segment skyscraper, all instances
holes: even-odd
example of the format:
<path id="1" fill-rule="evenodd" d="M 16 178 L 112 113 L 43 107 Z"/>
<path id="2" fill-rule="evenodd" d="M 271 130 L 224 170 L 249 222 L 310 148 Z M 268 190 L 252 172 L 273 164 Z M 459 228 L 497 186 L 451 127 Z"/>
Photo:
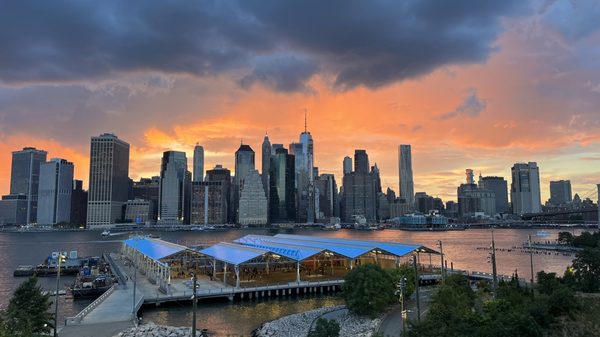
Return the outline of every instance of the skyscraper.
<path id="1" fill-rule="evenodd" d="M 313 223 L 315 218 L 314 180 L 314 144 L 312 136 L 308 131 L 305 122 L 305 130 L 300 134 L 299 143 L 294 143 L 290 144 L 290 154 L 295 155 L 295 161 L 296 187 L 297 195 L 296 199 L 298 204 L 297 210 L 298 214 L 297 219 L 298 222 L 304 222 Z"/>
<path id="2" fill-rule="evenodd" d="M 271 145 L 269 140 L 268 135 L 265 135 L 262 145 L 261 159 L 262 163 L 261 172 L 261 176 L 262 182 L 266 197 L 268 200 L 269 194 L 269 176 L 271 156 Z"/>
<path id="3" fill-rule="evenodd" d="M 368 174 L 369 172 L 369 161 L 368 156 L 366 152 L 366 150 L 362 150 L 359 149 L 355 150 L 354 161 L 354 173 Z"/>
<path id="4" fill-rule="evenodd" d="M 412 208 L 414 204 L 414 186 L 413 177 L 412 162 L 411 145 L 400 145 L 398 150 L 399 170 L 399 198 L 404 199 Z"/>
<path id="5" fill-rule="evenodd" d="M 146 200 L 151 202 L 151 212 L 150 216 L 148 220 L 153 222 L 157 221 L 158 217 L 158 211 L 160 195 L 160 176 L 154 176 L 150 178 L 142 178 L 138 181 L 133 182 L 132 189 L 132 194 L 131 199 L 141 199 Z"/>
<path id="6" fill-rule="evenodd" d="M 10 193 L 12 195 L 24 195 L 27 203 L 26 219 L 26 223 L 36 223 L 37 213 L 39 180 L 40 164 L 46 161 L 47 151 L 39 150 L 33 147 L 26 147 L 22 150 L 12 152 L 12 159 Z"/>
<path id="7" fill-rule="evenodd" d="M 227 223 L 228 212 L 227 197 L 226 192 L 229 185 L 222 181 L 207 181 L 200 182 L 192 182 L 191 199 L 191 224 L 222 224 Z"/>
<path id="8" fill-rule="evenodd" d="M 287 150 L 283 148 L 277 148 L 275 154 L 271 157 L 270 170 L 270 205 L 269 209 L 271 222 L 291 222 L 295 221 L 296 214 L 295 187 L 295 156 L 288 154 Z"/>
<path id="9" fill-rule="evenodd" d="M 110 225 L 123 218 L 123 206 L 128 199 L 129 174 L 129 157 L 130 145 L 113 134 L 106 133 L 99 136 L 91 138 L 90 161 L 90 173 L 88 199 L 87 225 L 92 227 L 95 226 Z"/>
<path id="10" fill-rule="evenodd" d="M 231 173 L 229 169 L 221 167 L 223 165 L 216 165 L 214 169 L 207 171 L 207 182 L 221 182 L 226 205 L 226 222 L 231 223 L 236 223 L 235 214 L 231 206 L 232 206 L 231 197 L 232 197 L 231 188 Z"/>
<path id="11" fill-rule="evenodd" d="M 260 176 L 257 170 L 252 170 L 245 177 L 240 188 L 240 197 L 238 217 L 238 223 L 242 225 L 266 225 L 268 220 L 267 205 L 267 199 L 264 194 L 264 190 Z"/>
<path id="12" fill-rule="evenodd" d="M 352 163 L 352 158 L 348 156 L 345 156 L 343 162 L 343 175 L 351 173 L 353 168 Z"/>
<path id="13" fill-rule="evenodd" d="M 377 216 L 377 201 L 376 180 L 373 173 L 369 172 L 368 161 L 368 156 L 365 150 L 356 150 L 354 159 L 355 165 L 355 171 L 345 175 L 343 179 L 343 212 L 342 217 L 345 222 L 353 222 L 355 216 L 364 216 L 367 221 L 375 221 Z"/>
<path id="14" fill-rule="evenodd" d="M 239 187 L 242 181 L 251 171 L 255 169 L 255 153 L 249 145 L 241 144 L 235 154 L 235 185 Z"/>
<path id="15" fill-rule="evenodd" d="M 72 163 L 62 159 L 55 158 L 40 165 L 39 196 L 37 214 L 37 223 L 42 224 L 53 225 L 59 223 L 69 223 L 71 212 L 71 199 L 73 188 L 73 181 L 74 167 Z"/>
<path id="16" fill-rule="evenodd" d="M 204 151 L 203 147 L 197 144 L 196 145 L 194 149 L 193 166 L 193 181 L 195 182 L 199 182 L 204 180 Z"/>
<path id="17" fill-rule="evenodd" d="M 517 163 L 512 167 L 511 200 L 514 214 L 521 215 L 525 213 L 537 213 L 541 211 L 541 198 L 540 191 L 539 168 L 535 162 L 530 162 L 528 163 Z"/>
<path id="18" fill-rule="evenodd" d="M 571 180 L 561 180 L 557 181 L 550 181 L 550 199 L 549 201 L 551 205 L 556 206 L 565 205 L 571 203 L 572 201 Z"/>
<path id="19" fill-rule="evenodd" d="M 508 185 L 506 180 L 502 177 L 490 176 L 485 177 L 480 177 L 479 182 L 479 188 L 489 190 L 494 192 L 495 196 L 495 207 L 497 213 L 506 213 L 509 211 L 508 190 Z"/>
<path id="20" fill-rule="evenodd" d="M 159 193 L 160 197 L 159 202 L 159 222 L 163 224 L 179 224 L 183 223 L 188 219 L 186 215 L 189 211 L 188 200 L 189 202 L 189 184 L 191 175 L 187 168 L 187 160 L 185 152 L 175 151 L 165 151 L 162 158 Z"/>
<path id="21" fill-rule="evenodd" d="M 328 220 L 332 217 L 337 216 L 339 212 L 338 207 L 337 186 L 334 174 L 320 174 L 315 181 L 316 192 L 315 195 L 317 200 L 316 215 L 317 219 Z"/>
<path id="22" fill-rule="evenodd" d="M 78 226 L 82 226 L 86 224 L 87 216 L 87 212 L 88 192 L 83 189 L 83 184 L 82 180 L 74 180 L 74 185 L 73 190 L 71 196 L 71 210 L 70 221 L 72 225 Z"/>

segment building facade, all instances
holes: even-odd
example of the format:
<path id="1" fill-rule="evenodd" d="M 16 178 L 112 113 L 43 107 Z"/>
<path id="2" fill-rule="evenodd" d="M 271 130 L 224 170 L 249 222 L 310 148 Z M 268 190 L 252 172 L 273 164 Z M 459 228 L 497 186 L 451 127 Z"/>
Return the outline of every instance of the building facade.
<path id="1" fill-rule="evenodd" d="M 8 195 L 2 196 L 2 200 L 0 200 L 0 226 L 11 225 L 22 225 L 27 224 L 27 218 L 28 200 L 26 195 L 20 194 L 15 195 Z"/>
<path id="2" fill-rule="evenodd" d="M 236 218 L 232 208 L 232 198 L 231 177 L 231 173 L 229 169 L 222 167 L 222 165 L 216 165 L 214 169 L 207 171 L 207 181 L 212 182 L 221 182 L 224 195 L 225 195 L 227 208 L 227 218 L 225 222 L 230 223 L 235 223 Z"/>
<path id="3" fill-rule="evenodd" d="M 399 198 L 403 199 L 412 207 L 414 204 L 414 184 L 413 177 L 412 162 L 411 145 L 399 145 L 398 151 L 399 173 Z"/>
<path id="4" fill-rule="evenodd" d="M 537 213 L 541 212 L 541 197 L 539 171 L 537 163 L 533 162 L 527 163 L 515 163 L 511 170 L 512 175 L 511 192 L 511 201 L 513 210 L 513 214 L 520 215 L 527 213 Z"/>
<path id="5" fill-rule="evenodd" d="M 458 202 L 458 216 L 463 218 L 474 217 L 479 214 L 483 214 L 490 217 L 496 215 L 496 210 L 495 205 L 496 205 L 494 192 L 490 190 L 480 188 L 475 184 L 468 183 L 466 184 L 462 184 L 457 188 Z"/>
<path id="6" fill-rule="evenodd" d="M 123 207 L 128 199 L 129 187 L 129 161 L 130 145 L 113 134 L 106 133 L 99 136 L 91 138 L 90 159 L 90 172 L 88 196 L 87 223 L 88 227 L 111 225 L 123 219 Z"/>
<path id="7" fill-rule="evenodd" d="M 70 223 L 71 209 L 71 200 L 73 189 L 74 164 L 63 159 L 57 159 L 55 158 L 46 163 L 42 163 L 40 167 L 39 190 L 39 195 L 37 213 L 37 221 L 39 224 L 50 225 L 61 223 Z"/>
<path id="8" fill-rule="evenodd" d="M 553 206 L 564 206 L 569 204 L 572 202 L 572 198 L 571 181 L 569 180 L 561 180 L 557 181 L 550 181 L 550 197 L 549 204 Z"/>
<path id="9" fill-rule="evenodd" d="M 156 222 L 158 218 L 158 208 L 160 196 L 160 176 L 154 176 L 150 178 L 142 178 L 138 181 L 133 182 L 132 189 L 132 194 L 131 199 L 141 199 L 151 201 L 151 213 L 149 221 Z"/>
<path id="10" fill-rule="evenodd" d="M 348 156 L 345 156 L 343 160 L 343 175 L 351 173 L 353 170 L 352 158 Z"/>
<path id="11" fill-rule="evenodd" d="M 374 173 L 369 172 L 368 162 L 369 164 L 368 156 L 365 150 L 356 150 L 354 161 L 356 171 L 348 174 L 344 175 L 343 182 L 343 212 L 342 217 L 344 222 L 353 222 L 357 216 L 362 216 L 368 221 L 377 221 L 377 193 L 375 183 Z"/>
<path id="12" fill-rule="evenodd" d="M 87 218 L 87 212 L 88 192 L 83 189 L 83 180 L 74 180 L 73 186 L 73 190 L 71 196 L 71 208 L 70 221 L 71 225 L 79 227 L 80 226 L 85 226 Z"/>
<path id="13" fill-rule="evenodd" d="M 316 217 L 321 222 L 326 219 L 328 222 L 331 217 L 339 217 L 339 208 L 337 186 L 334 174 L 321 174 L 315 181 Z"/>
<path id="14" fill-rule="evenodd" d="M 271 222 L 294 222 L 296 218 L 295 183 L 295 156 L 288 154 L 287 150 L 283 148 L 277 148 L 271 159 L 270 168 L 270 197 L 269 199 L 270 205 L 269 209 Z"/>
<path id="15" fill-rule="evenodd" d="M 270 164 L 272 152 L 271 145 L 268 135 L 265 135 L 262 145 L 261 158 L 261 178 L 266 197 L 269 198 L 269 182 Z"/>
<path id="16" fill-rule="evenodd" d="M 259 174 L 257 170 L 254 170 L 246 175 L 240 187 L 240 198 L 238 216 L 238 223 L 242 225 L 266 225 L 268 221 L 268 204 L 266 196 L 264 194 L 264 188 Z"/>
<path id="17" fill-rule="evenodd" d="M 134 199 L 132 200 L 128 200 L 126 204 L 125 221 L 134 223 L 139 224 L 145 224 L 150 221 L 152 221 L 152 201 L 141 199 Z"/>
<path id="18" fill-rule="evenodd" d="M 11 171 L 10 192 L 11 196 L 20 194 L 25 195 L 27 202 L 27 207 L 26 224 L 37 223 L 38 192 L 39 186 L 39 179 L 40 165 L 46 161 L 47 156 L 47 152 L 33 147 L 26 147 L 21 150 L 12 152 L 12 162 Z"/>
<path id="19" fill-rule="evenodd" d="M 190 188 L 191 174 L 187 169 L 187 160 L 185 152 L 177 151 L 165 151 L 163 154 L 161 167 L 159 193 L 160 197 L 158 210 L 159 210 L 158 220 L 159 224 L 168 225 L 174 225 L 186 223 L 188 219 L 189 209 L 189 192 Z"/>
<path id="20" fill-rule="evenodd" d="M 202 182 L 196 182 L 192 183 L 191 198 L 191 224 L 202 224 L 206 225 L 211 224 L 223 224 L 227 223 L 228 212 L 227 195 L 226 185 L 224 181 L 210 181 L 209 180 Z"/>
<path id="21" fill-rule="evenodd" d="M 508 185 L 506 180 L 502 177 L 491 176 L 485 177 L 480 176 L 478 184 L 480 188 L 493 191 L 495 196 L 496 206 L 496 213 L 508 213 L 510 208 L 508 197 Z"/>

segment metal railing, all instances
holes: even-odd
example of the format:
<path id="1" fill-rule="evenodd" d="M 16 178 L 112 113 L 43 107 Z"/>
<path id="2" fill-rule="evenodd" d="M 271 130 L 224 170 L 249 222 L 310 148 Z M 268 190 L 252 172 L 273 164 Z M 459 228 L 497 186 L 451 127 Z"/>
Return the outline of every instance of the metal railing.
<path id="1" fill-rule="evenodd" d="M 80 324 L 84 317 L 97 307 L 109 296 L 114 292 L 116 285 L 113 285 L 99 297 L 87 306 L 80 312 L 75 316 L 66 318 L 65 325 L 75 325 Z"/>
<path id="2" fill-rule="evenodd" d="M 111 270 L 117 277 L 120 285 L 121 283 L 125 289 L 127 286 L 127 281 L 120 269 L 118 264 L 113 260 L 111 255 L 109 254 L 104 253 L 103 255 L 104 259 L 108 262 L 111 267 Z"/>

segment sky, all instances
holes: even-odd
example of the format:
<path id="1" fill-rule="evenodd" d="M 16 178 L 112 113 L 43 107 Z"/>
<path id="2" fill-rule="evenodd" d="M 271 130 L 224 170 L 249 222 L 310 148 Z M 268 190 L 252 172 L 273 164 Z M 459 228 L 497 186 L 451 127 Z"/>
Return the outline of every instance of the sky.
<path id="1" fill-rule="evenodd" d="M 76 179 L 88 180 L 90 137 L 109 131 L 131 144 L 130 175 L 133 180 L 158 174 L 163 150 L 187 151 L 190 171 L 194 144 L 204 145 L 206 170 L 219 163 L 233 170 L 234 153 L 242 141 L 257 151 L 256 163 L 260 163 L 260 147 L 266 132 L 273 144 L 297 142 L 307 111 L 308 127 L 315 141 L 315 165 L 324 173 L 335 173 L 341 185 L 342 159 L 357 149 L 366 149 L 372 166 L 376 162 L 382 174 L 382 185 L 398 191 L 398 144 L 412 144 L 415 189 L 446 200 L 456 200 L 456 187 L 465 180 L 464 169 L 471 168 L 478 174 L 504 176 L 510 182 L 510 167 L 516 162 L 536 161 L 540 168 L 543 200 L 547 200 L 549 180 L 571 179 L 574 191 L 584 197 L 592 194 L 600 180 L 600 1 L 558 0 L 450 1 L 424 0 L 388 1 L 337 0 L 327 1 L 300 0 L 138 1 L 3 1 L 0 19 L 0 194 L 9 193 L 11 152 L 30 145 L 48 151 L 48 158 L 60 157 L 74 162 Z"/>

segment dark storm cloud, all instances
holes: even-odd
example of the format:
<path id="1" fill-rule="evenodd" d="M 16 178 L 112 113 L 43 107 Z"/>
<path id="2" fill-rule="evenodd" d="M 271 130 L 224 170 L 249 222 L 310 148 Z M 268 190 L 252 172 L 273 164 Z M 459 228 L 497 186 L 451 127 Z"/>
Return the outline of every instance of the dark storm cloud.
<path id="1" fill-rule="evenodd" d="M 471 0 L 461 1 L 408 0 L 404 1 L 235 1 L 25 1 L 5 2 L 0 13 L 0 80 L 9 84 L 35 82 L 80 81 L 107 77 L 114 73 L 138 71 L 154 71 L 168 73 L 187 73 L 199 76 L 216 75 L 231 71 L 240 71 L 245 85 L 259 81 L 279 91 L 306 90 L 305 82 L 319 70 L 333 76 L 336 87 L 346 89 L 361 85 L 376 87 L 400 80 L 426 74 L 439 66 L 484 61 L 493 49 L 492 45 L 501 30 L 499 21 L 502 16 L 518 14 L 523 10 L 521 0 L 490 1 Z"/>

